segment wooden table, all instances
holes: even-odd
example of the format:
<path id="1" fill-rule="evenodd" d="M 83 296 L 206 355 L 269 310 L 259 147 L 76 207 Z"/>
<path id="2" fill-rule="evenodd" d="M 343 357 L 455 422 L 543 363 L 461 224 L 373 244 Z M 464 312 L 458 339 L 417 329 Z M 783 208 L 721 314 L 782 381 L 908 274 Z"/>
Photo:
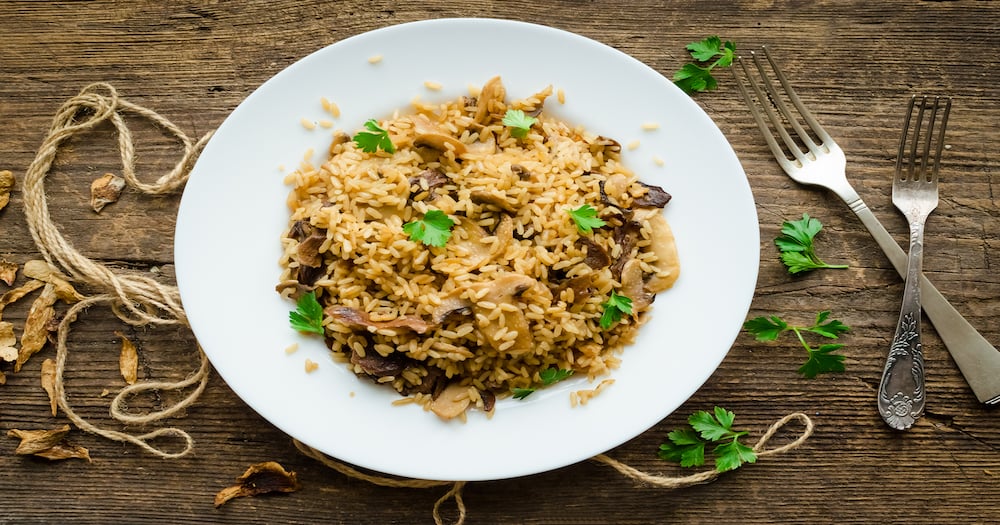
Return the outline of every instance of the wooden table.
<path id="1" fill-rule="evenodd" d="M 109 81 L 129 100 L 158 111 L 195 138 L 217 127 L 234 107 L 264 81 L 310 52 L 353 35 L 394 24 L 428 18 L 486 16 L 543 23 L 590 37 L 628 53 L 668 76 L 686 61 L 685 44 L 715 33 L 747 50 L 765 43 L 775 49 L 803 99 L 848 154 L 850 180 L 897 240 L 906 242 L 906 224 L 890 203 L 890 177 L 906 99 L 915 92 L 955 96 L 942 175 L 941 204 L 929 220 L 924 272 L 987 339 L 1000 345 L 1000 202 L 1000 125 L 1000 5 L 986 1 L 656 1 L 442 2 L 309 2 L 278 0 L 269 2 L 0 2 L 0 169 L 10 169 L 19 180 L 10 205 L 0 213 L 0 256 L 19 264 L 40 257 L 26 225 L 20 182 L 61 103 L 92 82 Z M 815 432 L 800 448 L 724 475 L 710 484 L 672 491 L 644 486 L 590 461 L 522 479 L 471 483 L 463 489 L 469 523 L 702 523 L 819 522 L 996 523 L 1000 516 L 1000 417 L 977 401 L 930 324 L 924 334 L 929 405 L 925 416 L 909 432 L 890 431 L 875 411 L 875 393 L 896 320 L 903 283 L 854 215 L 830 194 L 795 184 L 778 168 L 737 92 L 729 72 L 723 72 L 719 90 L 695 96 L 733 145 L 749 177 L 759 212 L 761 268 L 750 317 L 772 314 L 803 322 L 824 308 L 854 329 L 845 337 L 846 372 L 804 379 L 795 372 L 805 353 L 792 337 L 762 344 L 743 331 L 717 372 L 677 412 L 608 455 L 644 471 L 674 476 L 684 473 L 656 458 L 657 446 L 693 412 L 721 405 L 733 411 L 752 442 L 785 413 L 804 412 L 816 423 Z M 187 430 L 195 440 L 194 453 L 174 461 L 74 429 L 69 440 L 88 448 L 94 462 L 44 460 L 13 455 L 17 440 L 0 437 L 0 521 L 7 523 L 425 523 L 444 489 L 386 488 L 343 476 L 300 454 L 287 437 L 255 414 L 214 374 L 201 398 L 170 424 Z M 129 190 L 100 216 L 88 210 L 90 180 L 121 168 L 109 127 L 69 142 L 47 182 L 53 221 L 81 252 L 105 264 L 172 282 L 172 241 L 179 193 L 152 198 Z M 119 330 L 140 344 L 139 378 L 180 379 L 196 365 L 193 336 L 184 328 L 128 328 L 103 307 L 93 307 L 73 326 L 66 377 L 70 401 L 83 417 L 116 428 L 107 411 L 110 395 L 123 385 L 117 369 Z M 42 360 L 55 352 L 50 345 L 0 387 L 0 430 L 51 428 L 68 422 L 51 414 L 38 378 Z M 790 276 L 781 265 L 772 242 L 782 223 L 805 213 L 823 220 L 822 254 L 851 268 Z M 296 472 L 304 488 L 290 495 L 239 499 L 213 509 L 213 496 L 251 464 L 269 460 Z M 141 178 L 152 180 L 178 160 L 175 144 L 152 127 L 134 118 Z M 8 307 L 3 318 L 20 326 L 28 313 L 26 301 Z M 443 519 L 452 522 L 458 517 L 453 503 L 443 505 Z M 155 407 L 178 396 L 165 391 L 148 403 Z"/>

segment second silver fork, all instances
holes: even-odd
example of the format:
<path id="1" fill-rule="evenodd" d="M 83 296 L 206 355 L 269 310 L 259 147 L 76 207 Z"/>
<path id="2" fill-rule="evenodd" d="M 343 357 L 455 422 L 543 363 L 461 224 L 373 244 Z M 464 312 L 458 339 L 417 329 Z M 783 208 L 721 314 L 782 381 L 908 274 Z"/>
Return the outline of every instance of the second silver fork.
<path id="1" fill-rule="evenodd" d="M 922 274 L 923 240 L 925 221 L 938 204 L 938 174 L 940 158 L 944 144 L 944 136 L 952 99 L 945 98 L 942 110 L 942 98 L 914 97 L 910 100 L 902 131 L 892 188 L 892 201 L 909 222 L 910 240 L 903 296 L 899 319 L 883 373 L 878 394 L 878 406 L 881 416 L 890 427 L 900 430 L 909 429 L 924 412 L 926 397 L 924 381 L 924 365 L 921 341 L 921 317 L 920 278 Z M 939 130 L 934 128 L 940 111 L 941 117 Z M 915 115 L 915 121 L 909 143 L 907 139 Z M 924 129 L 925 112 L 930 112 Z"/>

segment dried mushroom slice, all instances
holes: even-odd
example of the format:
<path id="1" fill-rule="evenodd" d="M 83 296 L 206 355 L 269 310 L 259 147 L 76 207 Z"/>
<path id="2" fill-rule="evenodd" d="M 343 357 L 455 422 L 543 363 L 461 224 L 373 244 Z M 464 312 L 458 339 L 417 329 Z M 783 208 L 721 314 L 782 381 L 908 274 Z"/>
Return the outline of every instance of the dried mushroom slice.
<path id="1" fill-rule="evenodd" d="M 0 259 L 0 281 L 4 282 L 9 286 L 13 286 L 19 266 L 15 263 L 10 262 L 5 259 Z"/>
<path id="2" fill-rule="evenodd" d="M 91 183 L 91 207 L 96 213 L 100 213 L 104 207 L 119 200 L 120 196 L 126 185 L 126 180 L 122 177 L 109 173 L 108 172 Z"/>
<path id="3" fill-rule="evenodd" d="M 54 304 L 58 298 L 55 286 L 51 284 L 46 284 L 41 293 L 34 301 L 29 310 L 21 340 L 21 346 L 13 371 L 18 372 L 27 360 L 34 354 L 43 348 L 48 340 L 50 322 L 55 316 Z"/>
<path id="4" fill-rule="evenodd" d="M 15 179 L 12 172 L 8 170 L 0 171 L 0 211 L 10 202 L 10 195 L 15 183 Z"/>
<path id="5" fill-rule="evenodd" d="M 81 446 L 73 445 L 65 440 L 70 430 L 69 424 L 57 428 L 48 430 L 27 430 L 11 429 L 6 435 L 22 440 L 15 451 L 16 455 L 31 455 L 51 460 L 78 459 L 84 459 L 90 463 L 91 458 L 87 449 Z"/>
<path id="6" fill-rule="evenodd" d="M 130 385 L 134 384 L 137 380 L 138 364 L 138 356 L 136 347 L 132 341 L 128 339 L 126 335 L 119 331 L 114 332 L 121 339 L 121 348 L 119 358 L 119 369 L 122 376 L 126 383 Z"/>
<path id="7" fill-rule="evenodd" d="M 47 393 L 50 403 L 50 409 L 53 416 L 57 416 L 58 403 L 55 386 L 56 370 L 56 363 L 51 359 L 45 359 L 42 364 L 41 369 L 41 386 Z"/>
<path id="8" fill-rule="evenodd" d="M 217 493 L 214 499 L 214 505 L 216 509 L 234 498 L 241 497 L 254 496 L 271 493 L 288 493 L 298 491 L 301 487 L 295 472 L 287 471 L 277 462 L 269 461 L 252 465 L 240 476 L 236 480 L 236 484 L 223 489 Z"/>

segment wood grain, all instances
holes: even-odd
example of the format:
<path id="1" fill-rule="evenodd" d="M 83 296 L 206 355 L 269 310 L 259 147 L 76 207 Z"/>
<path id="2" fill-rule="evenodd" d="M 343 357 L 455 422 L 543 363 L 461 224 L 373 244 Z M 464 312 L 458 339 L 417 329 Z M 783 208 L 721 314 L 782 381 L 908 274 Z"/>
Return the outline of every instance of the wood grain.
<path id="1" fill-rule="evenodd" d="M 906 240 L 905 224 L 890 202 L 890 175 L 906 100 L 913 92 L 955 96 L 942 172 L 941 203 L 927 224 L 925 272 L 987 339 L 1000 345 L 1000 205 L 1000 128 L 999 5 L 986 1 L 737 0 L 733 2 L 657 1 L 386 1 L 154 2 L 0 2 L 0 123 L 0 167 L 22 177 L 61 103 L 94 81 L 111 82 L 128 99 L 160 112 L 195 137 L 213 129 L 258 85 L 306 54 L 353 35 L 394 24 L 430 18 L 484 16 L 530 21 L 569 30 L 614 46 L 668 76 L 686 60 L 684 45 L 712 33 L 738 42 L 741 51 L 769 45 L 804 100 L 847 153 L 850 178 L 869 206 L 899 241 Z M 658 444 L 692 412 L 720 404 L 734 411 L 752 440 L 787 412 L 802 411 L 815 420 L 816 432 L 801 448 L 721 476 L 711 484 L 670 492 L 639 485 L 602 465 L 586 462 L 526 478 L 467 485 L 468 523 L 599 524 L 694 523 L 994 523 L 1000 521 L 1000 418 L 977 402 L 933 329 L 924 332 L 929 412 L 909 433 L 892 432 L 881 422 L 874 405 L 875 391 L 898 311 L 902 282 L 857 219 L 831 195 L 794 184 L 778 168 L 733 85 L 730 72 L 722 72 L 719 90 L 695 98 L 723 131 L 744 165 L 755 197 L 761 230 L 761 268 L 750 316 L 777 314 L 805 322 L 823 308 L 854 328 L 844 339 L 847 371 L 807 380 L 794 373 L 805 353 L 794 339 L 762 344 L 742 332 L 717 372 L 677 412 L 608 454 L 642 470 L 678 476 L 681 471 L 655 458 Z M 299 454 L 288 438 L 249 409 L 215 374 L 199 402 L 168 423 L 188 430 L 197 442 L 194 454 L 179 460 L 159 460 L 136 449 L 74 430 L 71 440 L 90 449 L 94 462 L 49 462 L 12 455 L 17 440 L 0 441 L 0 521 L 7 523 L 425 523 L 442 489 L 389 489 L 345 477 Z M 148 197 L 129 192 L 99 215 L 87 210 L 89 181 L 120 168 L 111 129 L 99 129 L 68 144 L 47 184 L 53 219 L 79 251 L 103 262 L 172 280 L 172 239 L 179 196 Z M 123 385 L 117 372 L 118 330 L 127 331 L 139 347 L 141 377 L 180 378 L 191 372 L 194 337 L 183 328 L 130 329 L 101 308 L 93 308 L 73 328 L 67 378 L 71 401 L 83 415 L 110 425 L 107 394 Z M 784 272 L 772 242 L 783 222 L 805 212 L 824 221 L 819 240 L 824 258 L 849 264 L 851 268 L 793 277 Z M 0 387 L 0 429 L 55 427 L 66 422 L 48 415 L 48 399 L 38 383 L 40 364 L 50 347 Z M 211 498 L 252 463 L 274 459 L 298 474 L 305 488 L 290 495 L 235 500 L 215 510 Z M 0 256 L 19 264 L 39 256 L 24 219 L 21 193 L 15 190 L 11 204 L 0 212 Z M 175 163 L 180 150 L 166 135 L 135 120 L 142 178 L 152 181 Z M 161 406 L 174 393 L 133 400 L 133 409 Z M 21 325 L 28 307 L 17 304 L 4 311 L 4 319 Z M 444 517 L 453 522 L 458 513 L 446 504 Z M 774 442 L 791 439 L 795 427 Z"/>

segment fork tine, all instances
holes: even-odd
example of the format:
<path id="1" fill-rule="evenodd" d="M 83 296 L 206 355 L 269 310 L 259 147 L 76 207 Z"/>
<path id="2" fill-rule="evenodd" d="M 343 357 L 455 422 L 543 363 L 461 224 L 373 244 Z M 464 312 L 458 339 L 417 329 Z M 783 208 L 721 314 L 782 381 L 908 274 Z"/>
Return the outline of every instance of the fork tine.
<path id="1" fill-rule="evenodd" d="M 832 142 L 831 138 L 804 105 L 786 77 L 769 54 L 767 46 L 761 46 L 761 51 L 786 94 L 802 118 L 813 131 L 822 143 Z M 814 154 L 819 153 L 817 145 L 794 117 L 782 99 L 778 97 L 773 84 L 768 78 L 758 58 L 756 53 L 752 53 L 756 67 L 760 73 L 766 88 L 772 100 L 807 147 Z"/>
<path id="2" fill-rule="evenodd" d="M 937 180 L 942 152 L 944 148 L 944 138 L 951 107 L 952 101 L 951 97 L 945 97 L 946 102 L 940 124 L 940 128 L 931 177 L 933 182 Z"/>
<path id="3" fill-rule="evenodd" d="M 761 80 L 759 84 L 755 81 L 740 57 L 739 62 L 744 74 L 754 91 L 775 132 L 781 137 L 787 148 L 787 152 L 778 145 L 769 128 L 765 126 L 761 128 L 764 133 L 775 156 L 786 170 L 801 167 L 801 164 L 808 160 L 801 150 L 801 146 L 792 138 L 783 125 L 783 120 L 790 122 L 798 135 L 805 140 L 807 149 L 813 147 L 812 142 L 782 102 L 768 76 L 762 67 L 756 53 L 751 50 L 751 55 Z M 777 115 L 770 105 L 765 102 L 771 100 L 782 116 Z M 792 154 L 798 164 L 787 161 L 788 152 Z M 748 98 L 747 103 L 753 109 L 754 103 Z"/>
<path id="4" fill-rule="evenodd" d="M 910 99 L 907 110 L 905 114 L 902 132 L 899 145 L 899 149 L 897 155 L 895 171 L 895 179 L 902 179 L 902 170 L 908 136 L 910 128 L 910 123 L 917 96 L 913 95 Z M 912 159 L 907 165 L 907 179 L 912 173 Z M 911 153 L 910 159 L 914 158 Z"/>
<path id="5" fill-rule="evenodd" d="M 736 85 L 743 98 L 777 161 L 786 172 L 796 167 L 787 157 L 784 151 L 778 143 L 760 110 L 741 80 L 737 78 Z M 765 100 L 764 94 L 747 69 L 740 55 L 736 60 L 743 72 L 744 79 L 751 87 L 759 100 Z M 777 129 L 784 131 L 780 126 L 780 121 L 765 103 L 761 105 L 767 113 L 768 118 Z"/>
<path id="6" fill-rule="evenodd" d="M 910 100 L 904 120 L 896 166 L 896 175 L 897 179 L 931 182 L 937 182 L 940 158 L 944 147 L 944 137 L 951 105 L 951 97 L 944 97 L 944 105 L 942 110 L 941 97 L 935 97 L 930 104 L 927 96 L 919 97 L 914 95 Z M 906 160 L 906 173 L 903 172 L 904 153 L 909 144 L 909 156 Z M 924 114 L 928 109 L 931 113 L 927 119 L 927 128 L 923 130 L 924 124 Z M 912 137 L 907 140 L 911 127 L 910 123 L 914 116 L 916 111 L 915 122 L 912 126 Z M 939 112 L 942 112 L 940 124 L 937 117 Z M 935 135 L 935 129 L 939 124 L 940 128 Z"/>

